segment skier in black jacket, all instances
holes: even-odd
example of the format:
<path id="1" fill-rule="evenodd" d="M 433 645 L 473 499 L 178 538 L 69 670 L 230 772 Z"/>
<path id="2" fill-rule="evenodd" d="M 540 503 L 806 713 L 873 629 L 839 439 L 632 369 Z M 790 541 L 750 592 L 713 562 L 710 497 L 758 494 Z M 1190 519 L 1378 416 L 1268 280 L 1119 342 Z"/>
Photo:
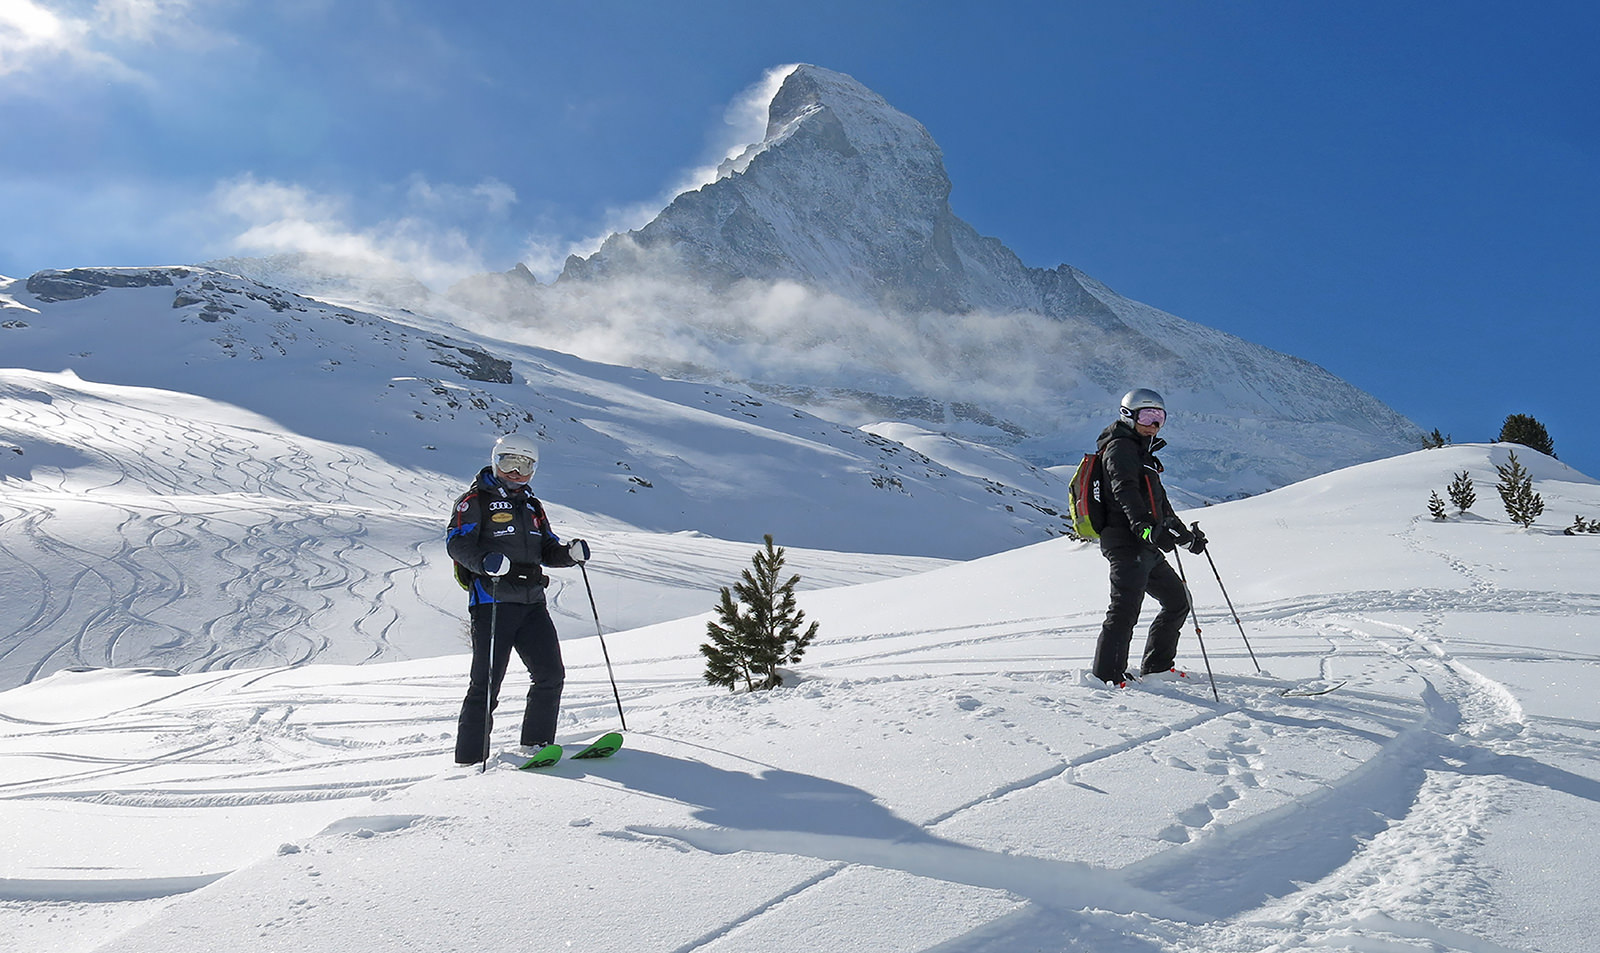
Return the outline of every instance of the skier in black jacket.
<path id="1" fill-rule="evenodd" d="M 1127 669 L 1130 644 L 1146 592 L 1157 598 L 1162 607 L 1150 626 L 1140 669 L 1141 675 L 1172 671 L 1181 627 L 1190 607 L 1184 584 L 1161 554 L 1183 544 L 1196 553 L 1204 552 L 1205 538 L 1186 529 L 1173 510 L 1161 482 L 1162 465 L 1155 455 L 1166 443 L 1156 435 L 1166 418 L 1164 403 L 1157 392 L 1142 387 L 1129 392 L 1121 401 L 1119 419 L 1104 430 L 1097 441 L 1105 484 L 1100 497 L 1107 501 L 1104 525 L 1099 534 L 1102 553 L 1110 564 L 1110 604 L 1096 647 L 1092 674 L 1104 681 L 1121 688 L 1132 675 Z"/>
<path id="2" fill-rule="evenodd" d="M 482 469 L 469 489 L 457 500 L 447 531 L 447 549 L 468 592 L 473 654 L 469 686 L 459 718 L 455 761 L 465 766 L 486 760 L 492 728 L 489 711 L 496 703 L 513 648 L 529 671 L 531 682 L 521 728 L 521 744 L 532 749 L 553 742 L 565 674 L 557 633 L 547 610 L 545 588 L 548 581 L 541 567 L 572 567 L 589 559 L 589 545 L 579 538 L 564 544 L 553 530 L 540 502 L 527 487 L 537 466 L 538 446 L 529 436 L 513 433 L 499 438 L 491 454 L 491 465 Z"/>

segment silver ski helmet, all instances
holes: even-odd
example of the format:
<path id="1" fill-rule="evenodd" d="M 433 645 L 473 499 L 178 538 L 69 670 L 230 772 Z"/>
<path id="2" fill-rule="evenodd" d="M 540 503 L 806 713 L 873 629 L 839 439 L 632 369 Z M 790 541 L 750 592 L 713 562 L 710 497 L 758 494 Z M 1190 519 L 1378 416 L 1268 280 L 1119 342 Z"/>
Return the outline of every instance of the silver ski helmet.
<path id="1" fill-rule="evenodd" d="M 539 453 L 538 445 L 532 438 L 520 433 L 511 433 L 498 438 L 490 454 L 490 462 L 496 473 L 512 473 L 530 480 L 537 468 Z M 502 466 L 502 458 L 514 458 L 504 461 L 508 465 Z"/>
<path id="2" fill-rule="evenodd" d="M 1155 408 L 1165 411 L 1164 401 L 1159 393 L 1151 389 L 1145 388 L 1137 388 L 1128 392 L 1122 399 L 1120 405 L 1120 416 L 1131 421 L 1136 418 L 1139 410 L 1145 408 Z"/>

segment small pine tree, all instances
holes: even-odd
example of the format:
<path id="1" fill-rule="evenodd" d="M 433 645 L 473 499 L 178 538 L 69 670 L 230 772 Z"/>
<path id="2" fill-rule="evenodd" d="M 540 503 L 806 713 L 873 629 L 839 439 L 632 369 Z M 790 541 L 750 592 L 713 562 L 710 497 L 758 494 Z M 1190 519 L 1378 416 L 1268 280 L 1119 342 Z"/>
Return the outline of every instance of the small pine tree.
<path id="1" fill-rule="evenodd" d="M 1527 528 L 1545 510 L 1541 495 L 1533 491 L 1531 475 L 1521 465 L 1512 450 L 1508 465 L 1495 465 L 1502 481 L 1495 486 L 1502 500 L 1509 519 Z"/>
<path id="2" fill-rule="evenodd" d="M 1476 501 L 1475 491 L 1468 471 L 1463 471 L 1458 474 L 1454 474 L 1452 481 L 1446 489 L 1452 503 L 1457 506 L 1459 512 L 1464 514 Z"/>
<path id="3" fill-rule="evenodd" d="M 1443 499 L 1438 495 L 1437 491 L 1431 491 L 1428 507 L 1430 513 L 1435 520 L 1445 520 L 1447 516 Z"/>
<path id="4" fill-rule="evenodd" d="M 1450 436 L 1442 434 L 1436 427 L 1431 434 L 1425 434 L 1422 441 L 1424 449 L 1434 449 L 1443 447 L 1451 442 Z"/>
<path id="5" fill-rule="evenodd" d="M 1514 414 L 1506 416 L 1499 437 L 1499 441 L 1519 444 L 1556 458 L 1553 443 L 1544 425 L 1530 415 Z"/>
<path id="6" fill-rule="evenodd" d="M 798 662 L 818 631 L 818 622 L 801 631 L 805 613 L 797 608 L 794 589 L 801 579 L 798 574 L 779 584 L 786 550 L 774 547 L 772 535 L 764 536 L 765 548 L 753 556 L 753 569 L 744 569 L 739 584 L 721 589 L 716 621 L 706 623 L 709 642 L 699 647 L 708 660 L 704 676 L 708 683 L 735 690 L 741 680 L 748 691 L 771 689 L 783 684 L 778 665 Z"/>

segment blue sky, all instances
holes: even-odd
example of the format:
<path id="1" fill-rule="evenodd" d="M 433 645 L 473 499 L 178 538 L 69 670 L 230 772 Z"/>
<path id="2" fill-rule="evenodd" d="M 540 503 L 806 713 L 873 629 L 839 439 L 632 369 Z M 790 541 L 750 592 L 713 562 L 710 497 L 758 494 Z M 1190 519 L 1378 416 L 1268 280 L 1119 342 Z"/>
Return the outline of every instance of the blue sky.
<path id="1" fill-rule="evenodd" d="M 1044 3 L 870 2 L 438 2 L 384 0 L 7 0 L 0 4 L 0 274 L 22 276 L 47 266 L 167 264 L 302 248 L 398 261 L 434 285 L 524 261 L 544 273 L 611 230 L 641 225 L 696 171 L 760 132 L 737 103 L 772 67 L 805 61 L 850 74 L 923 123 L 945 151 L 954 211 L 1040 268 L 1070 262 L 1128 296 L 1320 364 L 1459 442 L 1493 439 L 1507 413 L 1530 413 L 1546 424 L 1562 459 L 1600 477 L 1600 429 L 1591 410 L 1600 247 L 1600 14 L 1589 3 L 1239 2 Z"/>

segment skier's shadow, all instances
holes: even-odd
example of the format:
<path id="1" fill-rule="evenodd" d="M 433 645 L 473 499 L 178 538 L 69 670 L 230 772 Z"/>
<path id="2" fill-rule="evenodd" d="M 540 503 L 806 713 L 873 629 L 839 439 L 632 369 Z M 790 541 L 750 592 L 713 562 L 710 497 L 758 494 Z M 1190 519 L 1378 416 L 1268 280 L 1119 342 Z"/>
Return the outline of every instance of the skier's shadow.
<path id="1" fill-rule="evenodd" d="M 639 835 L 672 838 L 716 854 L 747 850 L 808 856 L 827 861 L 869 865 L 959 884 L 1003 890 L 1055 907 L 1074 909 L 1088 907 L 1123 912 L 1141 910 L 1171 919 L 1187 919 L 1191 914 L 1151 892 L 1125 884 L 1119 873 L 1083 863 L 999 853 L 940 838 L 893 813 L 865 790 L 835 781 L 762 765 L 750 774 L 633 748 L 617 756 L 602 773 L 641 795 L 665 798 L 695 807 L 693 818 L 711 826 L 703 829 L 632 825 L 627 830 Z"/>
<path id="2" fill-rule="evenodd" d="M 940 841 L 918 826 L 897 816 L 865 790 L 832 780 L 759 764 L 755 773 L 724 769 L 698 761 L 681 759 L 633 748 L 611 762 L 603 774 L 630 789 L 696 806 L 694 818 L 710 825 L 744 831 L 784 831 L 901 842 Z"/>

